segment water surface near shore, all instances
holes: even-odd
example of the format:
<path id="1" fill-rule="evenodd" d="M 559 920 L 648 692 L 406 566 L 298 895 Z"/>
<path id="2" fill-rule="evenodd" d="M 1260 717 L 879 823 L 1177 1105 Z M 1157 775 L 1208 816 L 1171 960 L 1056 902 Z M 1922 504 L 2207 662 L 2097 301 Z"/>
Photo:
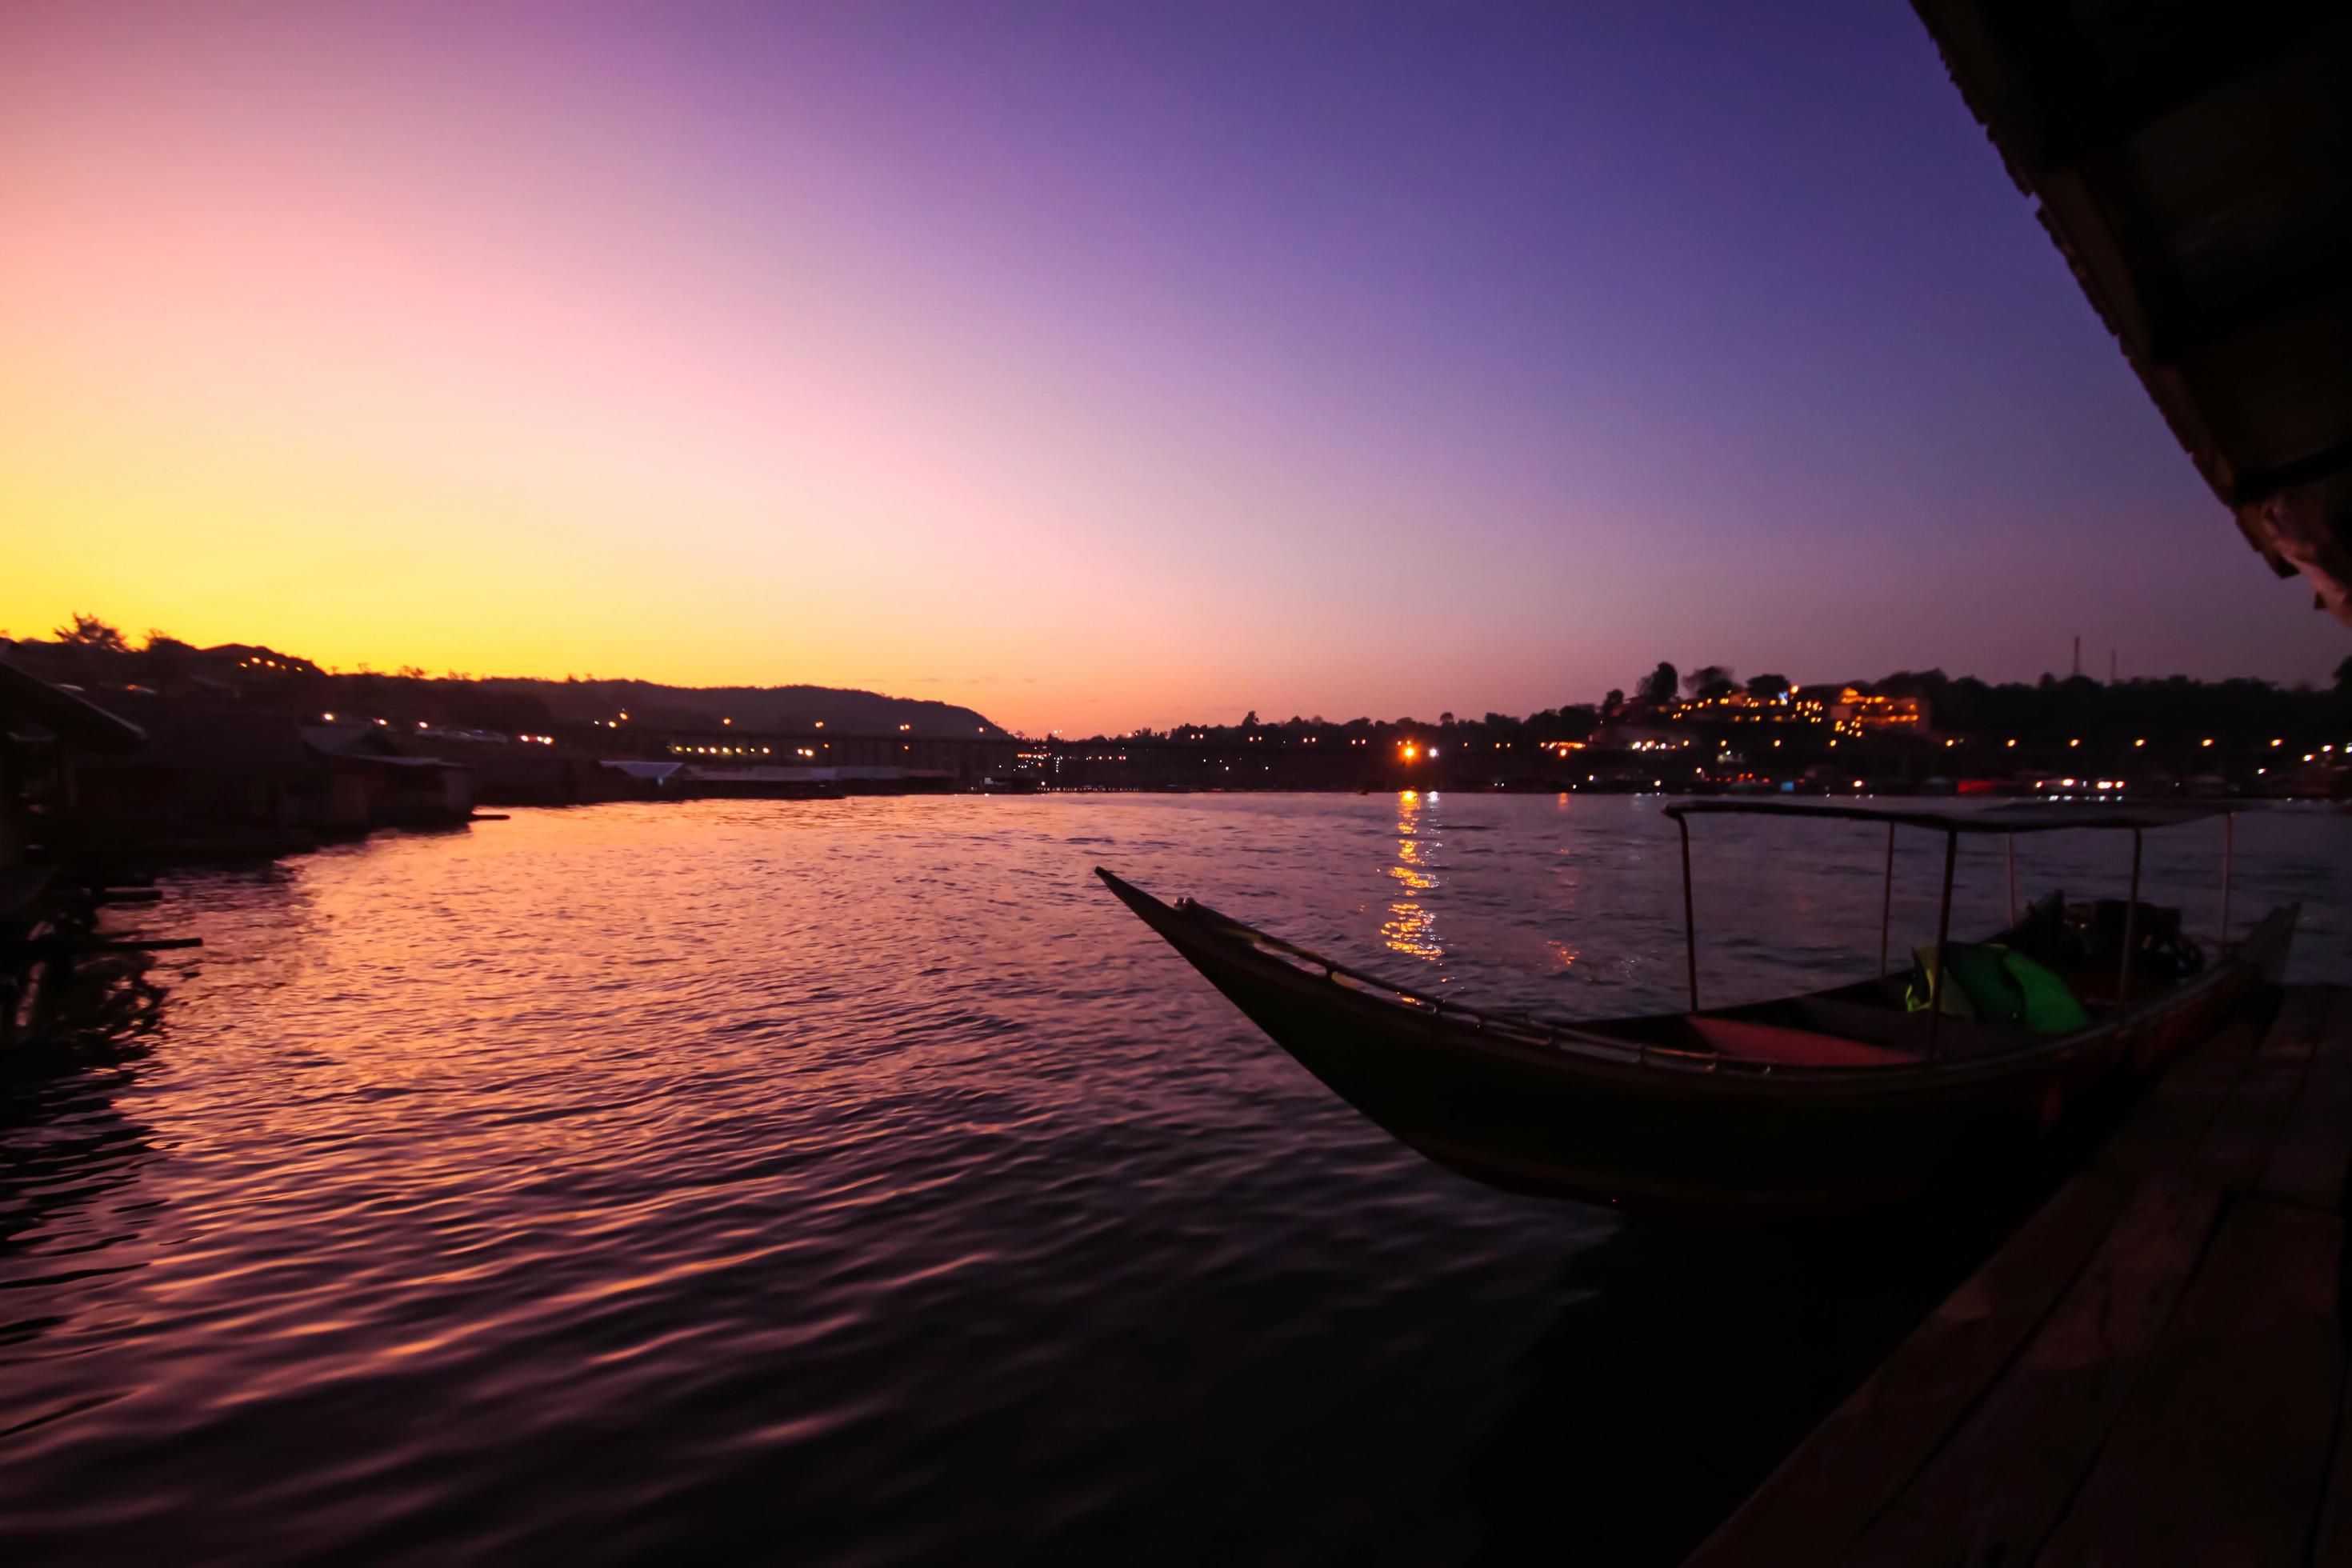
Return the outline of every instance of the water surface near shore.
<path id="1" fill-rule="evenodd" d="M 451 836 L 391 836 L 262 869 L 178 878 L 168 919 L 208 945 L 160 972 L 169 994 L 152 1035 L 0 1086 L 0 1548 L 13 1560 L 754 1557 L 772 1561 L 1515 1561 L 1532 1555 L 1672 1556 L 1940 1289 L 1997 1213 L 1812 1233 L 1664 1226 L 1496 1194 L 1424 1164 L 1333 1100 L 1113 902 L 1087 873 L 1097 862 L 1423 987 L 1573 1017 L 1677 1005 L 1684 982 L 1678 852 L 1654 800 L 1443 795 L 723 802 L 530 812 Z M 1880 829 L 1719 820 L 1694 824 L 1706 1000 L 1769 995 L 1868 970 L 1879 938 Z M 2290 808 L 2239 822 L 2235 913 L 2300 898 L 2299 977 L 2347 980 L 2352 817 Z M 2218 910 L 2219 824 L 2149 837 L 2147 889 L 2209 930 Z M 2129 841 L 2074 834 L 2020 846 L 2020 890 L 2121 891 Z M 1940 843 L 1906 836 L 1898 859 L 1897 949 L 1932 937 Z M 2000 848 L 1964 846 L 1955 929 L 1996 925 L 2008 901 Z"/>

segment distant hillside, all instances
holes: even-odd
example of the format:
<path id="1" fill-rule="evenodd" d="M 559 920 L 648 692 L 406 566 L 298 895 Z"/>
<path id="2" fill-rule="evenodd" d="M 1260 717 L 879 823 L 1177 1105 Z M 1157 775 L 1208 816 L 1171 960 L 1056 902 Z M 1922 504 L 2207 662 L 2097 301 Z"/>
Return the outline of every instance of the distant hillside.
<path id="1" fill-rule="evenodd" d="M 306 658 L 258 645 L 229 643 L 204 649 L 158 633 L 135 648 L 117 627 L 95 616 L 80 615 L 49 639 L 0 637 L 0 656 L 40 677 L 93 695 L 129 686 L 144 695 L 238 702 L 290 714 L 342 711 L 360 717 L 521 732 L 629 714 L 634 726 L 716 729 L 722 718 L 751 730 L 805 730 L 817 724 L 846 733 L 941 738 L 1006 735 L 1005 731 L 972 709 L 937 701 L 814 686 L 683 688 L 630 679 L 562 679 L 429 675 L 422 668 L 329 672 Z"/>
<path id="2" fill-rule="evenodd" d="M 635 725 L 702 728 L 727 718 L 748 729 L 805 729 L 819 721 L 834 731 L 884 735 L 905 731 L 919 736 L 1003 735 L 1006 731 L 971 709 L 932 700 L 898 698 L 868 691 L 801 685 L 775 687 L 683 688 L 628 679 L 554 680 L 492 677 L 478 683 L 485 688 L 530 696 L 543 703 L 554 722 L 583 722 L 627 712 Z"/>

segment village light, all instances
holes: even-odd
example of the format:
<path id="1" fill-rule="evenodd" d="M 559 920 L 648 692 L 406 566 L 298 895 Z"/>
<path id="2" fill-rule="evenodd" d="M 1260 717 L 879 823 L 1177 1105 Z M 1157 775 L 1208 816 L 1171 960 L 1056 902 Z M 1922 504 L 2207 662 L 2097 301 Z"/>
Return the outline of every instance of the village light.
<path id="1" fill-rule="evenodd" d="M 2005 745 L 2009 748 L 2014 748 L 2018 743 L 2015 738 L 2011 738 L 2005 741 Z"/>
<path id="2" fill-rule="evenodd" d="M 2214 744 L 2213 739 L 2209 737 L 2202 740 L 2200 744 L 2203 747 L 2210 748 Z"/>
<path id="3" fill-rule="evenodd" d="M 2140 747 L 2144 747 L 2146 743 L 2145 738 L 2135 739 L 2134 744 L 2136 748 Z"/>
<path id="4" fill-rule="evenodd" d="M 2283 738 L 2274 738 L 2270 743 L 2273 748 L 2277 748 L 2283 745 Z"/>

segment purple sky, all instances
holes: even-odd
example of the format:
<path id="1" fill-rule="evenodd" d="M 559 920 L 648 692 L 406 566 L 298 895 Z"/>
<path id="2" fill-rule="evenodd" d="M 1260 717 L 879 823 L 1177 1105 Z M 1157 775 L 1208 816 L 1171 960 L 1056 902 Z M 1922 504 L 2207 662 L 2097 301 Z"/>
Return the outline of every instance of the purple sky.
<path id="1" fill-rule="evenodd" d="M 1526 711 L 1626 686 L 1659 658 L 1819 679 L 1937 664 L 2000 679 L 2063 669 L 2076 632 L 2089 669 L 2323 679 L 2349 647 L 2295 582 L 2272 579 L 2178 449 L 1903 6 L 963 4 L 103 8 L 19 6 L 0 29 L 1 174 L 28 193 L 30 285 L 0 302 L 0 352 L 40 371 L 44 394 L 0 393 L 0 507 L 53 529 L 0 611 L 19 636 L 84 607 L 196 637 L 270 640 L 333 662 L 719 682 L 817 680 L 952 698 L 1023 728 L 1087 731 L 1261 712 Z"/>

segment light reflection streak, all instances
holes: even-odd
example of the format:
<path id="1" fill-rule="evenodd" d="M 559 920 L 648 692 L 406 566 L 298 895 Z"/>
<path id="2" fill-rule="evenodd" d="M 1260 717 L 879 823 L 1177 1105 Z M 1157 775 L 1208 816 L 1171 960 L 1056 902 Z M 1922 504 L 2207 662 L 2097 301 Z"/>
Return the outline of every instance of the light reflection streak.
<path id="1" fill-rule="evenodd" d="M 1430 835 L 1423 816 L 1428 801 L 1414 791 L 1405 791 L 1399 797 L 1397 863 L 1388 868 L 1388 874 L 1400 884 L 1405 896 L 1391 903 L 1381 931 L 1384 945 L 1392 952 L 1433 963 L 1443 959 L 1445 952 L 1436 934 L 1434 912 L 1414 895 L 1431 892 L 1442 884 L 1435 855 L 1441 843 Z"/>

